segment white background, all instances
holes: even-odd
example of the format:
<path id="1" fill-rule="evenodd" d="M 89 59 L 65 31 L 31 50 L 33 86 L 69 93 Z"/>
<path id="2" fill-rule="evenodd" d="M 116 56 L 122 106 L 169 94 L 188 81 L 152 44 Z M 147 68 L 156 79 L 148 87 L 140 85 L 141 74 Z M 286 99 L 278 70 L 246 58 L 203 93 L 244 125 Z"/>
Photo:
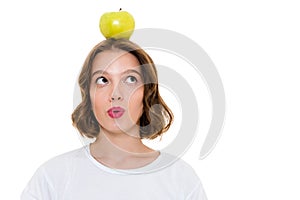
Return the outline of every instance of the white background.
<path id="1" fill-rule="evenodd" d="M 103 38 L 98 30 L 98 22 L 101 14 L 108 11 L 116 11 L 121 7 L 131 13 L 136 19 L 136 28 L 166 28 L 183 34 L 195 41 L 206 51 L 215 64 L 222 78 L 226 95 L 226 119 L 221 138 L 212 153 L 203 160 L 197 160 L 207 125 L 203 125 L 201 134 L 184 157 L 196 170 L 202 181 L 209 200 L 229 199 L 233 200 L 274 199 L 283 199 L 296 200 L 300 199 L 299 189 L 300 185 L 300 130 L 299 126 L 300 112 L 299 72 L 300 62 L 299 56 L 300 50 L 299 6 L 297 0 L 255 0 L 249 1 L 241 0 L 179 1 L 155 0 L 147 1 L 61 0 L 41 1 L 33 0 L 2 1 L 0 5 L 0 93 L 0 121 L 1 125 L 0 166 L 0 199 L 18 199 L 22 190 L 38 166 L 50 158 L 81 146 L 77 133 L 71 125 L 70 115 L 73 109 L 73 87 L 82 63 L 90 49 Z"/>

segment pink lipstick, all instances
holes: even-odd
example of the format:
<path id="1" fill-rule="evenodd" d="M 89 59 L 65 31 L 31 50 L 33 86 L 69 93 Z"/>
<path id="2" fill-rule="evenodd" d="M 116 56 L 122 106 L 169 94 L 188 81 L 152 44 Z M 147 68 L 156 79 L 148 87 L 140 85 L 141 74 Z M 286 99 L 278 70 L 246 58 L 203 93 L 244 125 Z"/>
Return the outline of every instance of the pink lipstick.
<path id="1" fill-rule="evenodd" d="M 119 107 L 113 107 L 111 108 L 107 111 L 109 116 L 112 118 L 119 118 L 124 114 L 125 110 L 123 108 Z"/>

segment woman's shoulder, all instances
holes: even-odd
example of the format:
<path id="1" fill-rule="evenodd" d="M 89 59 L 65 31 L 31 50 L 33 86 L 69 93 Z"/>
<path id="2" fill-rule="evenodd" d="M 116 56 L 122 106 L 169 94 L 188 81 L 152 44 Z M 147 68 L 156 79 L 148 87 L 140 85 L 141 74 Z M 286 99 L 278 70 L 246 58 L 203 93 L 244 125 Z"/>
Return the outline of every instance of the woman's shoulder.
<path id="1" fill-rule="evenodd" d="M 58 155 L 48 160 L 46 163 L 48 162 L 52 162 L 59 161 L 67 160 L 75 158 L 79 158 L 83 156 L 85 154 L 86 150 L 87 147 L 85 146 L 83 147 L 82 147 L 72 150 L 69 151 Z"/>
<path id="2" fill-rule="evenodd" d="M 43 195 L 38 199 L 49 199 L 43 196 L 48 194 L 51 196 L 55 194 L 60 188 L 64 188 L 66 183 L 70 180 L 74 171 L 74 165 L 81 163 L 84 158 L 86 148 L 82 147 L 59 155 L 52 158 L 40 165 L 37 169 L 24 190 L 22 195 L 22 199 L 27 199 L 32 194 L 39 195 Z"/>
<path id="3" fill-rule="evenodd" d="M 183 159 L 182 158 L 181 156 L 176 156 L 165 152 L 161 152 L 161 159 L 160 161 L 162 166 L 168 167 L 176 169 L 192 171 L 194 171 L 194 170 L 190 164 Z"/>
<path id="4" fill-rule="evenodd" d="M 161 152 L 161 154 L 155 165 L 151 166 L 153 170 L 159 173 L 165 174 L 171 177 L 175 177 L 179 179 L 187 179 L 194 180 L 196 183 L 199 179 L 198 176 L 193 167 L 187 162 L 179 156 L 176 156 L 165 152 Z"/>
<path id="5" fill-rule="evenodd" d="M 39 168 L 38 170 L 41 170 L 49 174 L 58 173 L 64 173 L 64 171 L 68 171 L 73 166 L 75 162 L 79 162 L 85 158 L 85 155 L 86 147 L 82 147 L 77 149 L 66 152 L 49 159 L 42 164 Z"/>

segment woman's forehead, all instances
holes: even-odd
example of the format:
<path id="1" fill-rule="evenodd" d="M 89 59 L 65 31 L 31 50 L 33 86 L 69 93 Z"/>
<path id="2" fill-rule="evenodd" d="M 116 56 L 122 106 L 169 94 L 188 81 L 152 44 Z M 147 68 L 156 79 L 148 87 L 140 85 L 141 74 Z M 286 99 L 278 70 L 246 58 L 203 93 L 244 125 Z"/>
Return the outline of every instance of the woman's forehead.
<path id="1" fill-rule="evenodd" d="M 94 59 L 92 66 L 92 73 L 99 70 L 113 73 L 116 73 L 121 72 L 125 70 L 132 69 L 139 70 L 140 63 L 139 62 L 137 58 L 133 55 L 132 54 L 122 50 L 108 50 L 97 54 Z"/>

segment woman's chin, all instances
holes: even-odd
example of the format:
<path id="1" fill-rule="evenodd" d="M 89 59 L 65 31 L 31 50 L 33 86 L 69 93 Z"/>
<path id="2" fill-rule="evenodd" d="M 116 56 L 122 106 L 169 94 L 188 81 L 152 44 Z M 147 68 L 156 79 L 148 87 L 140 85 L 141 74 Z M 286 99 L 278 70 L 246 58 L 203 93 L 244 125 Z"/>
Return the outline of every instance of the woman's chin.
<path id="1" fill-rule="evenodd" d="M 134 125 L 130 124 L 123 125 L 117 124 L 113 124 L 115 125 L 105 126 L 106 127 L 101 126 L 102 129 L 106 132 L 113 134 L 125 134 L 129 136 L 139 137 L 139 128 L 135 123 Z"/>

